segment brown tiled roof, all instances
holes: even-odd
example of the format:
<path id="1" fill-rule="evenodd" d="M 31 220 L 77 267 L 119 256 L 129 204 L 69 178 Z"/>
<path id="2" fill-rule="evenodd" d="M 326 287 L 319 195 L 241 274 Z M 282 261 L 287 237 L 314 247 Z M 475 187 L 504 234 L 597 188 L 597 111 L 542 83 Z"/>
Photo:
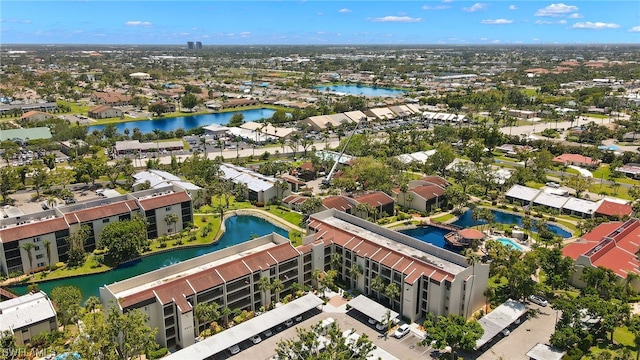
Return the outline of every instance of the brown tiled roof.
<path id="1" fill-rule="evenodd" d="M 420 186 L 410 190 L 426 200 L 429 200 L 434 198 L 439 197 L 444 195 L 444 190 L 442 187 L 434 185 L 423 185 L 425 186 Z"/>
<path id="2" fill-rule="evenodd" d="M 390 203 L 394 203 L 394 199 L 388 195 L 383 192 L 377 191 L 379 192 L 374 192 L 357 196 L 354 196 L 354 200 L 360 203 L 366 203 L 372 206 L 376 206 L 385 205 Z"/>
<path id="3" fill-rule="evenodd" d="M 596 210 L 595 213 L 604 215 L 609 216 L 619 216 L 621 217 L 627 215 L 631 215 L 633 211 L 632 207 L 627 204 L 622 204 L 610 201 L 604 200 L 601 204 Z"/>
<path id="4" fill-rule="evenodd" d="M 93 207 L 88 209 L 81 210 L 68 214 L 64 214 L 70 225 L 78 222 L 83 223 L 99 219 L 106 218 L 122 214 L 127 214 L 139 208 L 135 200 L 127 200 L 102 206 Z"/>
<path id="5" fill-rule="evenodd" d="M 333 208 L 341 211 L 345 211 L 352 208 L 354 206 L 343 197 L 341 196 L 331 196 L 326 198 L 322 201 L 323 205 L 329 209 Z"/>
<path id="6" fill-rule="evenodd" d="M 426 176 L 419 180 L 427 182 L 444 187 L 450 185 L 450 183 L 445 179 L 439 176 L 438 176 L 432 175 L 434 176 Z"/>
<path id="7" fill-rule="evenodd" d="M 189 296 L 194 294 L 194 292 L 191 288 L 188 282 L 184 278 L 178 280 L 169 282 L 165 284 L 153 288 L 157 297 L 162 305 L 165 305 L 181 297 Z"/>
<path id="8" fill-rule="evenodd" d="M 232 262 L 223 264 L 215 268 L 215 270 L 225 282 L 229 282 L 244 276 L 249 275 L 251 271 L 247 265 L 242 262 L 238 261 L 236 262 Z"/>
<path id="9" fill-rule="evenodd" d="M 0 230 L 0 241 L 4 243 L 40 236 L 69 228 L 66 222 L 63 218 L 56 218 L 47 220 L 10 227 Z"/>
<path id="10" fill-rule="evenodd" d="M 161 208 L 167 206 L 178 204 L 192 200 L 186 192 L 178 192 L 169 194 L 151 197 L 139 200 L 141 207 L 145 210 L 149 210 Z"/>
<path id="11" fill-rule="evenodd" d="M 101 105 L 97 106 L 88 111 L 90 113 L 100 113 L 105 111 L 109 109 L 111 109 L 111 107 L 107 105 Z"/>

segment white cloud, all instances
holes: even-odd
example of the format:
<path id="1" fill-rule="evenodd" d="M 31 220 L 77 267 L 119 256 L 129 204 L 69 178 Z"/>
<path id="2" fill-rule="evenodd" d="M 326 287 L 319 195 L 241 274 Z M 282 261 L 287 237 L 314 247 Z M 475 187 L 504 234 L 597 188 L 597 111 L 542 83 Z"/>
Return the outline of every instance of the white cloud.
<path id="1" fill-rule="evenodd" d="M 444 5 L 439 5 L 433 6 L 425 5 L 421 7 L 423 8 L 421 9 L 426 10 L 444 10 L 450 8 L 450 6 Z"/>
<path id="2" fill-rule="evenodd" d="M 630 29 L 629 28 L 629 32 L 640 32 L 640 26 L 635 26 Z"/>
<path id="3" fill-rule="evenodd" d="M 468 12 L 474 12 L 482 10 L 486 10 L 487 6 L 487 4 L 481 3 L 476 3 L 470 7 L 466 7 L 462 9 L 463 11 Z"/>
<path id="4" fill-rule="evenodd" d="M 495 39 L 497 40 L 493 40 L 492 43 L 496 43 L 496 44 L 501 42 L 502 41 Z"/>
<path id="5" fill-rule="evenodd" d="M 452 0 L 442 0 L 443 3 L 448 3 L 454 1 Z"/>
<path id="6" fill-rule="evenodd" d="M 373 22 L 402 22 L 406 23 L 421 22 L 423 18 L 414 18 L 407 16 L 384 16 L 386 17 L 376 18 L 370 18 L 369 20 Z"/>
<path id="7" fill-rule="evenodd" d="M 552 25 L 561 24 L 565 24 L 568 22 L 565 20 L 552 21 L 544 20 L 536 20 L 534 23 L 534 24 L 539 25 Z"/>
<path id="8" fill-rule="evenodd" d="M 578 6 L 568 5 L 562 3 L 552 4 L 544 8 L 538 10 L 535 14 L 535 16 L 555 17 L 564 16 L 569 13 L 575 12 L 578 10 Z"/>
<path id="9" fill-rule="evenodd" d="M 0 19 L 0 23 L 18 23 L 25 24 L 29 24 L 33 21 L 26 19 Z"/>
<path id="10" fill-rule="evenodd" d="M 517 6 L 515 5 L 510 5 L 509 8 L 509 10 L 517 10 Z"/>
<path id="11" fill-rule="evenodd" d="M 584 16 L 578 13 L 574 13 L 570 15 L 569 14 L 568 18 L 573 19 L 583 18 Z"/>
<path id="12" fill-rule="evenodd" d="M 248 32 L 241 32 L 239 33 L 240 37 L 247 37 L 252 33 Z"/>
<path id="13" fill-rule="evenodd" d="M 338 11 L 341 13 L 350 13 L 353 11 L 347 8 L 343 8 Z"/>
<path id="14" fill-rule="evenodd" d="M 510 20 L 502 18 L 500 19 L 486 19 L 481 21 L 482 24 L 489 24 L 494 25 L 505 24 L 509 24 L 513 23 L 513 20 Z"/>
<path id="15" fill-rule="evenodd" d="M 594 22 L 578 22 L 580 23 L 575 23 L 572 27 L 572 28 L 577 29 L 613 29 L 621 27 L 619 25 L 614 23 Z"/>
<path id="16" fill-rule="evenodd" d="M 127 26 L 139 26 L 148 27 L 152 26 L 152 23 L 147 21 L 128 21 L 124 24 Z"/>
<path id="17" fill-rule="evenodd" d="M 317 14 L 318 16 L 322 16 L 325 14 L 322 12 L 318 12 Z"/>

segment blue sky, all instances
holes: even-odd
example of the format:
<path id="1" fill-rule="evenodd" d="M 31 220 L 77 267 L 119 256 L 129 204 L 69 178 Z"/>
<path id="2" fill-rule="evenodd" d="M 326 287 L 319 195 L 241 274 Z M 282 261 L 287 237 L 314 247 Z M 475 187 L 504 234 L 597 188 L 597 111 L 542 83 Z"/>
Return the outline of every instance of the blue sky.
<path id="1" fill-rule="evenodd" d="M 195 1 L 56 1 L 2 0 L 0 7 L 0 44 L 184 44 L 188 41 L 200 41 L 205 45 L 252 44 L 537 44 L 640 43 L 640 0 L 609 1 L 486 1 L 476 2 L 449 0 L 427 1 Z"/>

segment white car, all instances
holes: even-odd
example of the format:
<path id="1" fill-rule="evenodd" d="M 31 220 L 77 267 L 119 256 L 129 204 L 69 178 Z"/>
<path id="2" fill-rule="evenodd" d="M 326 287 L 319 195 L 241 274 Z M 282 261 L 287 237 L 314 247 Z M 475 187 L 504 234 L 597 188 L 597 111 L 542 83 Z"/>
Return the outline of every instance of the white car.
<path id="1" fill-rule="evenodd" d="M 380 323 L 380 322 L 376 324 L 376 329 L 380 331 L 386 330 L 387 328 L 387 324 L 385 323 Z"/>
<path id="2" fill-rule="evenodd" d="M 510 330 L 508 329 L 503 329 L 502 332 L 503 335 L 506 336 L 510 335 Z"/>
<path id="3" fill-rule="evenodd" d="M 394 332 L 393 336 L 399 339 L 406 335 L 410 332 L 410 328 L 409 324 L 403 324 Z"/>
<path id="4" fill-rule="evenodd" d="M 252 337 L 251 340 L 253 344 L 259 344 L 262 340 L 262 338 L 258 335 L 256 335 Z"/>
<path id="5" fill-rule="evenodd" d="M 368 321 L 369 324 L 374 325 L 378 322 L 372 318 L 369 318 Z"/>
<path id="6" fill-rule="evenodd" d="M 288 327 L 292 326 L 293 324 L 293 320 L 291 319 L 289 319 L 285 321 L 284 324 Z"/>
<path id="7" fill-rule="evenodd" d="M 238 344 L 234 345 L 228 349 L 231 355 L 234 355 L 239 353 L 240 351 L 240 349 L 238 345 L 236 345 Z"/>
<path id="8" fill-rule="evenodd" d="M 548 301 L 544 298 L 540 296 L 534 295 L 530 295 L 528 298 L 529 301 L 533 303 L 537 304 L 543 307 L 545 307 L 548 305 Z"/>
<path id="9" fill-rule="evenodd" d="M 295 317 L 295 321 L 298 322 L 302 321 L 303 319 L 303 315 L 299 315 Z"/>

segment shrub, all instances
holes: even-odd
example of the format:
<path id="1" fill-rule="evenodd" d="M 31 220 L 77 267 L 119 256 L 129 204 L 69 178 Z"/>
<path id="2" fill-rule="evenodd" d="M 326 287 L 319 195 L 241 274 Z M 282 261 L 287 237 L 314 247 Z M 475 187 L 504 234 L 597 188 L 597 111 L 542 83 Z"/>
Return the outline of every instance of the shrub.
<path id="1" fill-rule="evenodd" d="M 182 239 L 178 239 L 178 240 L 174 242 L 174 246 L 178 246 L 183 245 L 183 241 Z"/>
<path id="2" fill-rule="evenodd" d="M 265 203 L 263 202 L 255 202 L 255 206 L 258 207 L 264 207 L 265 205 Z"/>
<path id="3" fill-rule="evenodd" d="M 188 242 L 192 242 L 197 240 L 197 235 L 195 234 L 190 234 L 189 239 L 188 237 Z"/>
<path id="4" fill-rule="evenodd" d="M 147 359 L 159 359 L 167 355 L 168 351 L 168 349 L 166 348 L 160 348 L 160 349 L 148 351 L 146 355 Z"/>

